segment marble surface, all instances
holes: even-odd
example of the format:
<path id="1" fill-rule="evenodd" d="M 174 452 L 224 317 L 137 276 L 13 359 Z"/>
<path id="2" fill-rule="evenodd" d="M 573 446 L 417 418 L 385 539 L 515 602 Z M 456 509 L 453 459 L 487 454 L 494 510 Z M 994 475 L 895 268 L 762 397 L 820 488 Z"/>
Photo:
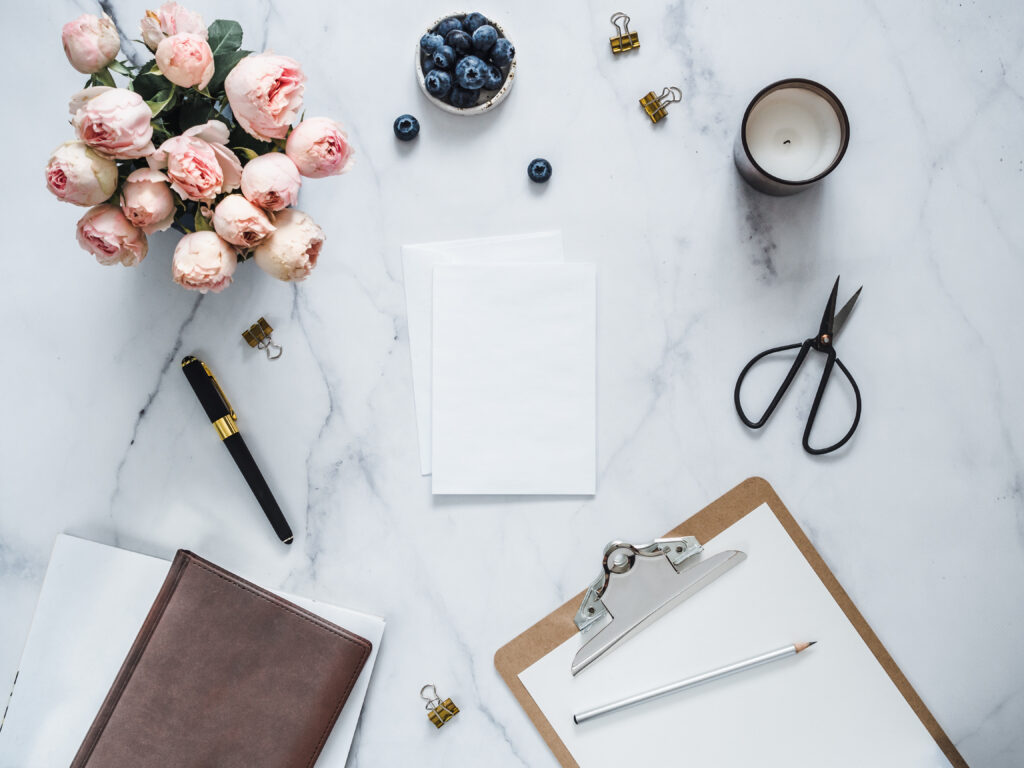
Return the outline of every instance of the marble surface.
<path id="1" fill-rule="evenodd" d="M 529 0 L 480 8 L 498 17 L 518 46 L 519 78 L 506 104 L 480 119 L 449 116 L 426 103 L 413 78 L 412 48 L 422 26 L 448 9 L 411 3 L 195 2 L 206 19 L 239 18 L 249 47 L 295 55 L 308 73 L 306 111 L 342 119 L 360 153 L 351 174 L 307 185 L 300 203 L 327 232 L 327 248 L 313 277 L 302 286 L 282 285 L 243 264 L 230 291 L 201 298 L 169 283 L 170 236 L 157 236 L 139 268 L 100 267 L 74 244 L 73 227 L 81 211 L 49 197 L 41 173 L 50 149 L 70 137 L 65 98 L 82 84 L 60 53 L 59 26 L 95 3 L 6 4 L 8 60 L 17 63 L 3 127 L 5 242 L 0 300 L 5 355 L 0 485 L 0 685 L 12 681 L 54 537 L 61 530 L 168 558 L 183 546 L 268 585 L 386 616 L 388 629 L 349 765 L 555 765 L 550 753 L 493 669 L 493 651 L 591 580 L 605 541 L 655 537 L 751 474 L 768 477 L 971 766 L 1024 765 L 1024 464 L 1020 291 L 1024 240 L 1024 15 L 1016 2 L 633 2 L 628 8 L 643 45 L 636 55 L 613 58 L 608 48 L 610 4 Z M 402 243 L 562 228 L 569 258 L 598 263 L 598 494 L 586 499 L 431 498 L 429 480 L 419 475 L 399 248 Z M 798 448 L 817 373 L 806 369 L 766 432 L 750 433 L 735 418 L 731 386 L 753 352 L 812 334 L 833 279 L 841 272 L 844 296 L 863 283 L 865 293 L 836 346 L 864 392 L 864 420 L 854 440 L 839 454 L 815 460 Z M 732 168 L 731 147 L 742 109 L 760 86 L 786 75 L 820 79 L 843 99 L 853 123 L 851 147 L 839 170 L 815 191 L 790 199 L 768 199 L 745 188 Z M 211 363 L 241 414 L 241 427 L 297 531 L 293 547 L 280 546 L 197 407 L 177 362 L 193 351 Z M 457 724 L 438 733 L 427 722 L 416 692 L 431 681 L 462 708 Z M 262 314 L 274 325 L 285 356 L 271 364 L 243 345 L 238 333 Z M 682 87 L 685 100 L 653 127 L 636 104 L 642 93 L 668 85 Z M 104 2 L 130 39 L 147 4 L 141 0 Z M 423 131 L 410 146 L 394 141 L 390 122 L 407 110 L 420 116 Z M 524 168 L 535 155 L 551 159 L 555 176 L 547 187 L 530 186 Z M 840 432 L 850 398 L 836 390 L 821 428 Z"/>

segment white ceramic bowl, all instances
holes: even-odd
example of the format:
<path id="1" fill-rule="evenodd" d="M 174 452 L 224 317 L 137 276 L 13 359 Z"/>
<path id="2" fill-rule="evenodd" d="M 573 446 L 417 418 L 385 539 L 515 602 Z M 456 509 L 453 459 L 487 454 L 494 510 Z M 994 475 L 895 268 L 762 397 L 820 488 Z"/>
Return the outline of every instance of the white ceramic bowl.
<path id="1" fill-rule="evenodd" d="M 493 91 L 482 90 L 481 95 L 481 100 L 474 106 L 467 108 L 458 108 L 439 99 L 430 94 L 426 89 L 422 67 L 422 52 L 417 41 L 415 53 L 415 66 L 417 80 L 421 90 L 430 102 L 442 110 L 451 114 L 464 116 L 479 115 L 489 111 L 502 102 L 508 95 L 515 80 L 517 58 L 513 58 L 510 64 L 504 81 L 500 89 Z M 432 32 L 443 19 L 455 17 L 463 20 L 468 13 L 462 12 L 447 14 L 437 19 L 425 30 L 424 34 Z M 490 24 L 494 26 L 500 37 L 509 37 L 502 26 L 488 17 Z"/>

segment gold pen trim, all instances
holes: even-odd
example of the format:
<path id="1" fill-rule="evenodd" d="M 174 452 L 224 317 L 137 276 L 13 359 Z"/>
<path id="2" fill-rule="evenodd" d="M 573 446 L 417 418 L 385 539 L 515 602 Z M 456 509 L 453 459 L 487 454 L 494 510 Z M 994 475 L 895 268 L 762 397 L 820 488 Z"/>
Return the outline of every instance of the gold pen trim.
<path id="1" fill-rule="evenodd" d="M 206 363 L 200 360 L 200 363 L 205 372 L 209 377 L 211 381 L 228 410 L 232 420 L 236 420 L 237 416 L 229 400 L 219 384 L 219 383 Z M 233 431 L 237 432 L 237 428 Z"/>
<path id="2" fill-rule="evenodd" d="M 233 414 L 228 414 L 213 422 L 213 425 L 220 437 L 222 441 L 234 434 L 239 433 Z"/>

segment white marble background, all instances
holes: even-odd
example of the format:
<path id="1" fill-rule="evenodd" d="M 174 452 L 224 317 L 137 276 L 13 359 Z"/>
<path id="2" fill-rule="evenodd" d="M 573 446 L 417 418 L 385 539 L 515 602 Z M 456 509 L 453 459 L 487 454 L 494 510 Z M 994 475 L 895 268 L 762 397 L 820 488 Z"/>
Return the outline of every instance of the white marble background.
<path id="1" fill-rule="evenodd" d="M 482 119 L 451 118 L 425 102 L 412 77 L 412 48 L 423 26 L 450 8 L 411 2 L 195 2 L 206 19 L 239 18 L 249 46 L 299 57 L 308 75 L 307 114 L 336 116 L 348 126 L 360 160 L 349 176 L 309 183 L 300 203 L 328 232 L 326 252 L 312 279 L 298 288 L 275 282 L 245 264 L 229 292 L 200 298 L 169 283 L 170 236 L 154 237 L 149 257 L 138 269 L 101 268 L 73 242 L 78 209 L 58 203 L 44 189 L 41 170 L 51 149 L 71 136 L 65 101 L 84 80 L 63 61 L 60 25 L 95 2 L 4 3 L 6 77 L 3 126 L 2 433 L 0 456 L 0 688 L 13 679 L 54 535 L 63 531 L 167 557 L 185 546 L 263 583 L 384 615 L 390 624 L 349 765 L 555 765 L 552 757 L 493 669 L 493 651 L 588 582 L 606 540 L 658 535 L 751 474 L 769 478 L 971 766 L 1024 765 L 1024 465 L 1020 288 L 1024 272 L 1024 12 L 1015 0 L 979 2 L 631 2 L 627 7 L 643 44 L 636 56 L 611 57 L 607 18 L 620 3 L 497 2 L 479 9 L 506 24 L 519 52 L 519 79 L 506 105 Z M 554 228 L 564 230 L 568 258 L 599 264 L 599 492 L 594 499 L 434 499 L 418 470 L 399 247 L 402 243 Z M 801 453 L 798 442 L 817 376 L 806 370 L 766 432 L 754 435 L 740 426 L 730 402 L 735 375 L 753 352 L 812 334 L 835 274 L 843 274 L 842 298 L 863 283 L 862 301 L 837 345 L 865 395 L 863 424 L 847 451 L 818 460 Z M 818 78 L 842 97 L 852 117 L 852 145 L 840 169 L 820 188 L 798 198 L 772 200 L 746 190 L 732 169 L 731 148 L 741 111 L 757 88 L 785 75 Z M 180 357 L 193 351 L 211 364 L 235 402 L 247 440 L 297 530 L 294 547 L 279 546 L 177 370 Z M 463 709 L 455 725 L 437 733 L 424 716 L 417 690 L 431 680 Z M 238 333 L 262 313 L 286 351 L 273 365 L 243 345 Z M 640 95 L 667 85 L 681 86 L 685 100 L 654 128 L 638 109 Z M 403 146 L 391 134 L 391 120 L 407 110 L 422 120 L 419 141 Z M 132 38 L 146 0 L 104 3 Z M 551 159 L 555 177 L 545 189 L 529 185 L 524 167 L 535 155 Z M 834 432 L 849 398 L 833 394 Z"/>

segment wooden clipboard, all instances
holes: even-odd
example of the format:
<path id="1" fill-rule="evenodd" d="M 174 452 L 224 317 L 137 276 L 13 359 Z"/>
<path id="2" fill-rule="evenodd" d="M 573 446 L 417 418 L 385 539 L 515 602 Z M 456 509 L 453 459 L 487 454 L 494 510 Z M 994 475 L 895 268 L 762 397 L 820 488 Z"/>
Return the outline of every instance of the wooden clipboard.
<path id="1" fill-rule="evenodd" d="M 705 542 L 727 529 L 763 503 L 767 503 L 781 524 L 890 678 L 947 758 L 955 768 L 967 768 L 967 763 L 926 706 L 768 482 L 757 476 L 746 480 L 669 532 L 665 536 L 692 535 Z M 519 674 L 577 633 L 573 617 L 584 595 L 580 593 L 501 648 L 495 655 L 495 666 L 562 766 L 566 768 L 579 768 L 578 764 L 518 677 Z"/>

